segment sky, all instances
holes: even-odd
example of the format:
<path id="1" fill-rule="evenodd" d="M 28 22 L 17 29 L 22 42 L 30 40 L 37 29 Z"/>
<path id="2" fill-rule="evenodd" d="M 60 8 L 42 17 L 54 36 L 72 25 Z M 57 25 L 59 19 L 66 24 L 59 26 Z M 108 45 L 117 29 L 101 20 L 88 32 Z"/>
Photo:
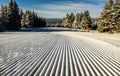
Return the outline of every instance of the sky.
<path id="1" fill-rule="evenodd" d="M 103 9 L 103 8 L 107 2 L 109 0 L 15 0 L 19 6 L 19 8 L 23 9 L 24 12 L 25 10 L 29 9 L 36 12 L 38 15 L 46 18 L 61 18 L 65 17 L 67 13 L 72 13 L 70 12 L 76 13 L 80 13 L 86 11 L 84 10 L 89 10 L 91 17 L 95 18 L 99 17 Z M 0 5 L 7 5 L 9 0 L 0 0 Z"/>

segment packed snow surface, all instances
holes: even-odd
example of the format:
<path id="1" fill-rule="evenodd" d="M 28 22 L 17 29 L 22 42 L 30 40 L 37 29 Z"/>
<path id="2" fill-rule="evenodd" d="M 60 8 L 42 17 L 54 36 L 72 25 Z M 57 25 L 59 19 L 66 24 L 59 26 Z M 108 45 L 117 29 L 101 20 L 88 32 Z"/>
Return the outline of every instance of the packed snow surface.
<path id="1" fill-rule="evenodd" d="M 24 32 L 8 32 L 0 33 L 0 75 L 5 76 L 119 76 L 120 74 L 120 45 L 119 47 L 120 41 L 120 34 L 108 35 L 110 34 L 100 34 L 92 31 L 92 32 L 87 33 L 82 31 L 82 32 L 77 30 L 57 28 L 46 28 L 42 29 L 35 29 L 37 30 L 32 29 L 32 32 L 28 32 L 24 30 Z"/>

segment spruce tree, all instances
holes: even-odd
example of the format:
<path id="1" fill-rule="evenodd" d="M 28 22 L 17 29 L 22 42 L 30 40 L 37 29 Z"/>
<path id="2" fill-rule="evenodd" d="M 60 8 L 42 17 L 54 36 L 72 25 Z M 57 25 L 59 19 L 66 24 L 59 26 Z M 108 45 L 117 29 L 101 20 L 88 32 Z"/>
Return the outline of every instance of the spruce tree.
<path id="1" fill-rule="evenodd" d="M 16 1 L 14 1 L 13 6 L 13 11 L 14 15 L 13 13 L 14 17 L 14 25 L 16 28 L 20 28 L 20 21 L 21 17 L 20 19 L 19 9 L 17 4 Z"/>
<path id="2" fill-rule="evenodd" d="M 92 27 L 92 23 L 91 18 L 89 12 L 90 11 L 85 11 L 83 15 L 83 13 L 78 14 L 80 13 L 75 14 L 77 15 L 75 16 L 72 12 L 69 16 L 68 12 L 65 18 L 63 18 L 62 22 L 62 26 L 70 28 L 72 27 L 73 28 L 79 28 L 77 29 L 83 28 L 81 29 L 91 28 Z"/>
<path id="3" fill-rule="evenodd" d="M 116 31 L 119 32 L 120 32 L 120 0 L 116 0 L 115 9 L 116 13 L 115 11 L 116 15 L 115 18 L 116 22 L 116 26 L 114 27 L 116 27 Z"/>
<path id="4" fill-rule="evenodd" d="M 27 10 L 25 14 L 26 14 L 26 19 L 25 17 L 26 23 L 26 27 L 32 28 L 34 26 L 34 22 L 33 15 L 31 11 Z"/>
<path id="5" fill-rule="evenodd" d="M 86 16 L 84 12 L 81 23 L 81 29 L 86 29 L 88 25 L 87 22 Z"/>
<path id="6" fill-rule="evenodd" d="M 38 17 L 36 13 L 33 11 L 33 12 L 29 10 L 27 10 L 22 16 L 21 23 L 21 27 L 29 28 L 40 27 L 45 27 L 46 25 L 46 20 L 44 18 L 40 17 Z"/>
<path id="7" fill-rule="evenodd" d="M 86 18 L 87 20 L 88 28 L 91 28 L 92 27 L 92 23 L 90 15 L 88 10 L 86 11 L 85 12 Z"/>
<path id="8" fill-rule="evenodd" d="M 65 28 L 66 27 L 72 28 L 72 25 L 75 18 L 75 16 L 72 12 L 70 15 L 67 13 L 66 17 L 63 19 L 62 24 Z"/>
<path id="9" fill-rule="evenodd" d="M 6 19 L 5 19 L 7 15 L 7 6 L 1 6 L 1 17 L 0 22 L 1 24 L 1 28 L 5 29 L 6 23 Z"/>
<path id="10" fill-rule="evenodd" d="M 63 27 L 69 27 L 70 17 L 71 16 L 67 13 L 66 17 L 62 20 L 62 23 Z"/>
<path id="11" fill-rule="evenodd" d="M 72 23 L 74 21 L 75 17 L 76 16 L 72 13 L 74 12 L 71 13 L 69 19 L 70 17 L 70 22 Z"/>
<path id="12" fill-rule="evenodd" d="M 1 18 L 4 19 L 6 17 L 7 13 L 7 6 L 2 6 L 1 4 Z"/>
<path id="13" fill-rule="evenodd" d="M 13 30 L 14 28 L 13 24 L 14 25 L 13 23 L 14 21 L 13 18 L 14 20 L 13 11 L 13 1 L 11 0 L 9 0 L 8 9 L 7 10 L 6 23 L 5 29 L 9 30 Z"/>
<path id="14" fill-rule="evenodd" d="M 30 20 L 30 11 L 28 9 L 25 13 L 25 23 L 26 27 L 25 25 L 26 28 L 30 28 L 31 25 L 29 24 L 31 23 Z"/>
<path id="15" fill-rule="evenodd" d="M 22 21 L 22 17 L 24 13 L 23 14 L 22 8 L 19 13 L 19 17 L 20 27 L 21 29 L 22 25 L 21 23 Z"/>
<path id="16" fill-rule="evenodd" d="M 75 17 L 74 21 L 72 25 L 73 28 L 78 28 L 76 29 L 80 28 L 82 18 L 82 14 L 77 13 Z"/>
<path id="17" fill-rule="evenodd" d="M 115 13 L 114 15 L 114 9 L 113 0 L 109 0 L 107 4 L 105 6 L 100 18 L 98 22 L 98 31 L 101 32 L 112 32 L 114 27 L 114 23 L 115 25 L 114 21 L 114 17 Z"/>
<path id="18" fill-rule="evenodd" d="M 23 12 L 21 22 L 21 26 L 22 28 L 26 26 L 25 23 L 25 14 Z"/>
<path id="19" fill-rule="evenodd" d="M 13 1 L 11 0 L 9 0 L 8 9 L 7 13 L 13 13 Z"/>
<path id="20" fill-rule="evenodd" d="M 91 18 L 89 14 L 89 11 L 84 11 L 84 13 L 82 17 L 81 25 L 81 29 L 91 28 L 92 24 Z"/>
<path id="21" fill-rule="evenodd" d="M 36 27 L 37 23 L 36 25 L 36 21 L 35 12 L 33 10 L 32 14 L 33 18 L 33 27 Z"/>
<path id="22" fill-rule="evenodd" d="M 116 0 L 116 5 L 120 5 L 120 0 Z"/>
<path id="23" fill-rule="evenodd" d="M 19 8 L 16 2 L 16 1 L 9 0 L 9 2 L 8 6 L 1 6 L 1 13 L 2 11 L 0 20 L 2 24 L 0 24 L 0 26 L 3 25 L 4 25 L 5 29 L 8 30 L 17 30 L 22 27 L 30 27 L 28 28 L 37 27 L 45 27 L 46 25 L 46 20 L 44 18 L 40 17 L 38 17 L 36 13 L 29 10 L 28 9 L 25 13 L 21 10 L 19 10 Z"/>
<path id="24" fill-rule="evenodd" d="M 6 24 L 6 29 L 11 30 L 18 30 L 20 26 L 19 13 L 19 9 L 17 4 L 14 0 L 14 2 L 11 0 L 9 2 L 7 13 L 6 20 L 7 26 Z"/>

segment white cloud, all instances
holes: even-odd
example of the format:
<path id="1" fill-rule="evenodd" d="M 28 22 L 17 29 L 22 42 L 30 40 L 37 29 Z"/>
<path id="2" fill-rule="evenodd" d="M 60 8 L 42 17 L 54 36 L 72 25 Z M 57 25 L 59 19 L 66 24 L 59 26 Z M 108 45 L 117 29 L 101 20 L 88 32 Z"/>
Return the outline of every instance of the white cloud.
<path id="1" fill-rule="evenodd" d="M 54 18 L 55 17 L 59 18 L 63 18 L 67 12 L 71 13 L 70 12 L 78 13 L 79 11 L 79 13 L 85 11 L 85 10 L 89 10 L 90 13 L 92 17 L 99 17 L 101 12 L 102 12 L 103 8 L 105 4 L 106 3 L 103 3 L 105 1 L 101 0 L 103 1 L 99 0 L 97 1 L 102 2 L 98 4 L 99 5 L 85 3 L 79 2 L 80 3 L 75 3 L 71 1 L 59 2 L 58 4 L 58 2 L 51 4 L 46 4 L 36 5 L 39 9 L 39 7 L 45 10 L 38 10 L 40 9 L 36 10 L 36 12 L 45 17 L 49 17 L 47 18 L 51 17 Z"/>

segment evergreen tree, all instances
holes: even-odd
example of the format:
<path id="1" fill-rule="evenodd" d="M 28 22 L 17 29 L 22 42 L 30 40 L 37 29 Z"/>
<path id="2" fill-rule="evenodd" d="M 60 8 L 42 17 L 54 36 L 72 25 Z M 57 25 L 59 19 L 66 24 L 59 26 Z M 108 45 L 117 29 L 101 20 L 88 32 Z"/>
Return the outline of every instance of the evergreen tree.
<path id="1" fill-rule="evenodd" d="M 82 29 L 91 28 L 92 24 L 91 18 L 89 14 L 89 11 L 85 11 L 82 17 L 81 26 Z"/>
<path id="2" fill-rule="evenodd" d="M 71 13 L 69 19 L 70 17 L 70 22 L 73 22 L 75 18 L 75 15 L 72 13 L 74 12 Z"/>
<path id="3" fill-rule="evenodd" d="M 34 10 L 32 13 L 33 19 L 33 24 L 32 22 L 33 26 L 34 28 L 37 24 L 36 23 L 36 18 Z"/>
<path id="4" fill-rule="evenodd" d="M 97 24 L 99 19 L 97 18 L 92 18 L 92 28 L 93 30 L 97 30 L 98 26 Z"/>
<path id="5" fill-rule="evenodd" d="M 72 28 L 72 25 L 75 18 L 74 14 L 72 13 L 69 15 L 67 12 L 66 18 L 63 19 L 62 24 L 65 28 L 66 27 Z"/>
<path id="6" fill-rule="evenodd" d="M 77 13 L 75 17 L 74 21 L 72 25 L 73 28 L 80 28 L 81 27 L 80 24 L 81 26 L 82 16 L 82 12 L 81 14 Z"/>
<path id="7" fill-rule="evenodd" d="M 36 13 L 28 10 L 25 12 L 26 13 L 22 15 L 21 26 L 22 27 L 30 28 L 37 27 L 45 27 L 46 25 L 46 20 L 44 18 L 40 17 L 38 17 Z"/>
<path id="8" fill-rule="evenodd" d="M 115 12 L 116 14 L 115 15 L 116 25 L 115 28 L 116 26 L 116 31 L 119 32 L 120 32 L 120 0 L 116 0 L 115 8 Z"/>
<path id="9" fill-rule="evenodd" d="M 16 25 L 13 25 L 17 27 L 15 28 L 20 28 L 20 23 L 21 17 L 20 19 L 19 9 L 17 4 L 16 1 L 14 1 L 13 6 L 13 11 L 14 15 L 13 13 L 14 19 L 14 24 Z"/>
<path id="10" fill-rule="evenodd" d="M 66 16 L 68 19 L 69 15 L 68 12 Z"/>
<path id="11" fill-rule="evenodd" d="M 88 27 L 89 28 L 93 27 L 92 26 L 92 23 L 90 15 L 88 9 L 85 13 L 87 21 Z"/>
<path id="12" fill-rule="evenodd" d="M 6 17 L 7 13 L 7 6 L 2 6 L 1 4 L 1 18 L 4 19 Z"/>
<path id="13" fill-rule="evenodd" d="M 106 5 L 101 15 L 101 17 L 98 23 L 99 27 L 98 26 L 98 31 L 103 32 L 114 32 L 115 31 L 120 32 L 120 0 L 116 0 L 116 1 L 115 5 L 112 0 L 109 0 L 109 1 Z"/>
<path id="14" fill-rule="evenodd" d="M 75 18 L 75 14 L 74 16 L 73 11 L 68 18 L 68 23 L 69 23 L 68 27 L 72 28 L 72 25 Z"/>
<path id="15" fill-rule="evenodd" d="M 75 28 L 83 28 L 81 29 L 91 28 L 92 27 L 92 23 L 91 18 L 89 12 L 90 11 L 85 11 L 84 14 L 80 13 L 82 14 L 77 13 L 75 17 L 73 13 L 70 14 L 70 15 L 67 13 L 66 17 L 63 19 L 62 24 L 64 27 L 72 28 L 70 27 Z"/>
<path id="16" fill-rule="evenodd" d="M 68 13 L 67 13 L 66 17 L 62 20 L 62 23 L 63 27 L 69 27 L 69 24 L 70 20 L 69 22 L 70 18 L 70 17 Z"/>
<path id="17" fill-rule="evenodd" d="M 26 16 L 22 17 L 24 14 L 22 10 L 22 8 L 19 13 L 19 16 L 20 28 L 23 26 L 22 23 L 22 19 L 25 18 L 25 17 Z"/>
<path id="18" fill-rule="evenodd" d="M 2 25 L 3 26 L 4 24 L 5 29 L 8 30 L 17 30 L 21 27 L 26 27 L 30 28 L 35 27 L 45 27 L 46 25 L 46 20 L 44 18 L 40 17 L 38 17 L 36 13 L 28 10 L 24 13 L 21 9 L 20 11 L 19 8 L 15 0 L 14 2 L 11 0 L 9 0 L 9 2 L 8 6 L 1 6 L 1 10 L 2 14 L 1 12 L 0 27 Z"/>
<path id="19" fill-rule="evenodd" d="M 13 1 L 11 0 L 9 0 L 8 9 L 7 13 L 13 13 Z"/>
<path id="20" fill-rule="evenodd" d="M 10 30 L 14 28 L 13 25 L 14 20 L 12 19 L 14 19 L 13 12 L 13 2 L 14 1 L 10 0 L 9 1 L 7 12 L 7 15 L 5 19 L 6 19 L 6 24 L 5 29 Z"/>
<path id="21" fill-rule="evenodd" d="M 42 18 L 42 27 L 46 27 L 46 19 L 44 18 Z"/>
<path id="22" fill-rule="evenodd" d="M 25 25 L 27 26 L 24 26 L 28 28 L 32 27 L 32 26 L 31 22 L 32 24 L 31 19 L 31 11 L 27 10 L 25 13 Z"/>
<path id="23" fill-rule="evenodd" d="M 116 0 L 116 5 L 120 5 L 120 0 Z"/>
<path id="24" fill-rule="evenodd" d="M 98 22 L 98 31 L 101 32 L 112 32 L 115 24 L 115 18 L 114 20 L 115 13 L 114 12 L 115 10 L 114 9 L 113 0 L 109 0 L 107 4 L 105 6 L 100 18 Z"/>
<path id="25" fill-rule="evenodd" d="M 5 28 L 9 30 L 18 30 L 20 26 L 19 13 L 19 9 L 17 4 L 14 0 L 14 2 L 11 0 L 9 2 L 7 13 L 6 20 L 6 22 L 7 24 Z"/>
<path id="26" fill-rule="evenodd" d="M 20 13 L 20 17 L 21 16 L 24 14 L 21 8 L 19 15 Z"/>
<path id="27" fill-rule="evenodd" d="M 1 6 L 1 17 L 0 21 L 1 31 L 3 29 L 4 30 L 6 25 L 6 21 L 5 18 L 7 15 L 7 6 Z"/>
<path id="28" fill-rule="evenodd" d="M 21 26 L 22 28 L 26 26 L 25 23 L 25 14 L 23 12 L 21 22 Z"/>

